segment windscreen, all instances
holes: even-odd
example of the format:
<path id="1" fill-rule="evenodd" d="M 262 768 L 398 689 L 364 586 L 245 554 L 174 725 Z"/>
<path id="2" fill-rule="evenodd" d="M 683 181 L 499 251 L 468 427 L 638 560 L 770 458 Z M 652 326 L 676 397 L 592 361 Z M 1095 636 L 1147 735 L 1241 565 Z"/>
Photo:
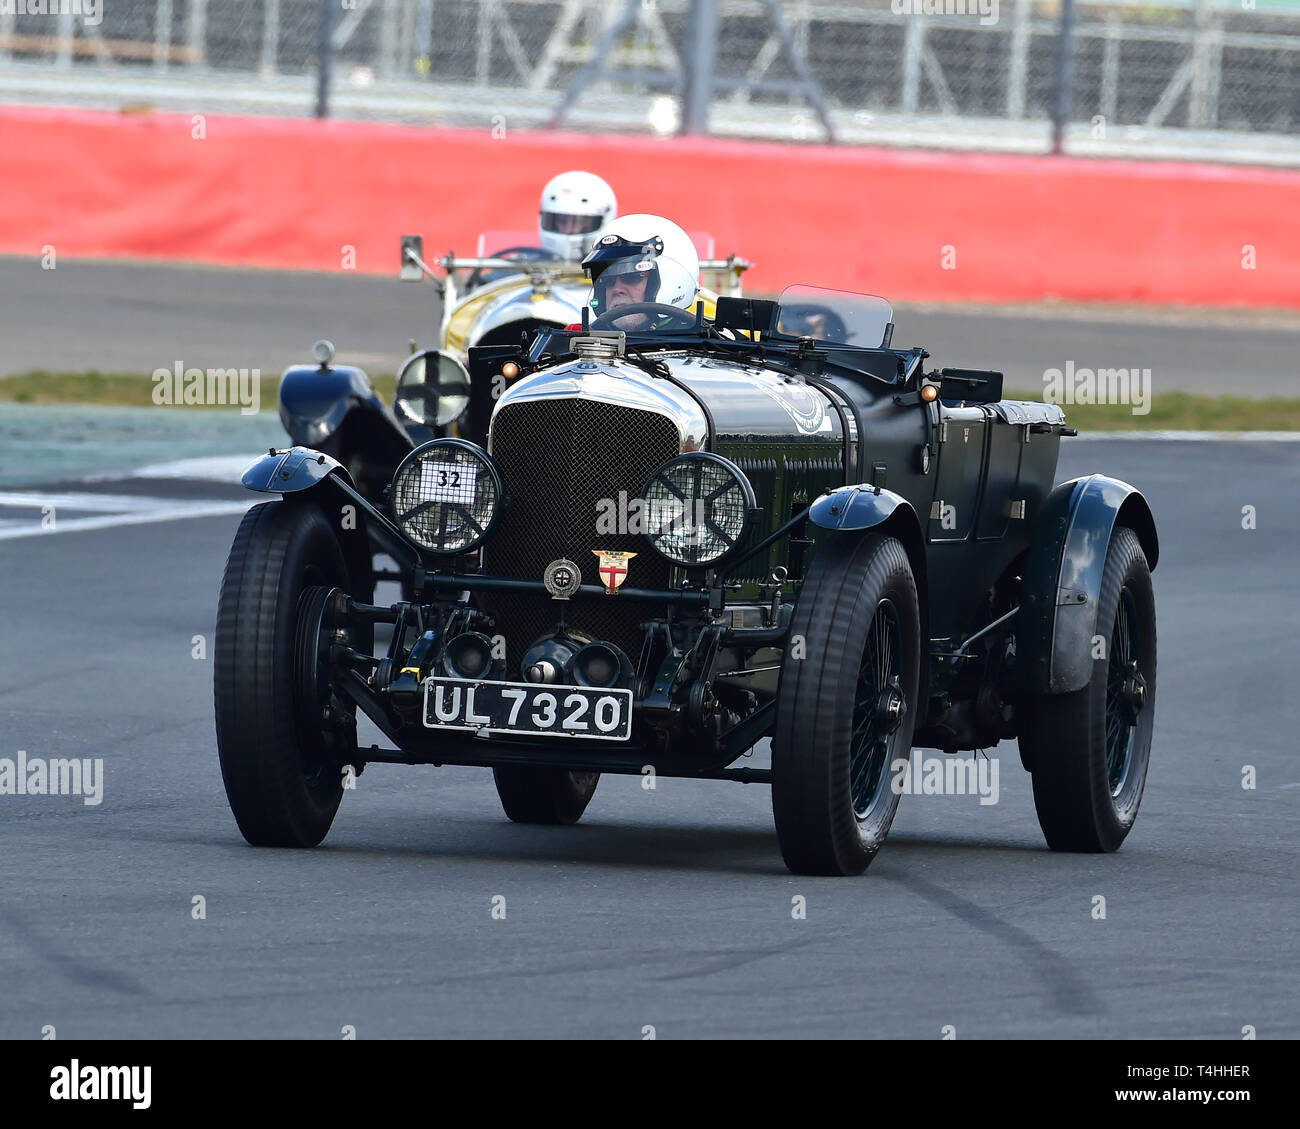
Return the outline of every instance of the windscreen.
<path id="1" fill-rule="evenodd" d="M 777 328 L 780 333 L 866 348 L 878 348 L 882 346 L 887 328 L 892 320 L 892 308 L 889 302 L 880 297 L 802 285 L 787 287 L 780 297 Z"/>

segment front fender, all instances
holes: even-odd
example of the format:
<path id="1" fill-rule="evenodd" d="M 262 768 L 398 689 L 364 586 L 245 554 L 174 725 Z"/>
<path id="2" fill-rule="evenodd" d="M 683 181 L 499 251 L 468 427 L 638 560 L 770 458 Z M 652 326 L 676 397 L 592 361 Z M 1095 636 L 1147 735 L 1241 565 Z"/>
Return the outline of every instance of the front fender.
<path id="1" fill-rule="evenodd" d="M 829 530 L 842 531 L 861 531 L 883 524 L 900 507 L 913 508 L 903 497 L 893 492 L 868 485 L 852 485 L 838 488 L 819 498 L 812 504 L 809 515 L 814 524 Z"/>
<path id="2" fill-rule="evenodd" d="M 1093 637 L 1098 633 L 1097 613 L 1106 558 L 1115 525 L 1132 527 L 1146 555 L 1149 567 L 1155 569 L 1160 552 L 1153 514 L 1142 493 L 1126 482 L 1096 474 L 1058 484 L 1047 498 L 1039 516 L 1028 556 L 1017 627 L 1017 663 L 1024 687 L 1032 693 L 1070 693 L 1087 686 L 1093 669 Z"/>
<path id="3" fill-rule="evenodd" d="M 353 482 L 347 472 L 337 460 L 320 452 L 299 446 L 284 450 L 272 450 L 256 459 L 243 473 L 240 480 L 245 487 L 256 492 L 288 494 L 300 492 L 314 487 L 332 474 L 337 474 L 351 486 Z"/>
<path id="4" fill-rule="evenodd" d="M 917 589 L 923 645 L 929 638 L 929 597 L 928 562 L 925 539 L 914 506 L 899 494 L 867 484 L 839 487 L 817 499 L 809 508 L 809 518 L 819 527 L 838 532 L 852 532 L 876 529 L 882 534 L 897 538 L 908 555 Z M 919 701 L 923 704 L 928 701 L 930 679 L 929 664 L 923 658 L 920 666 Z"/>
<path id="5" fill-rule="evenodd" d="M 383 532 L 373 519 L 371 507 L 355 493 L 354 485 L 346 469 L 332 457 L 304 447 L 294 447 L 286 450 L 271 450 L 254 461 L 243 473 L 240 480 L 245 487 L 256 492 L 282 494 L 286 504 L 317 504 L 336 528 L 348 569 L 351 595 L 366 602 L 373 598 L 372 552 L 387 552 L 389 547 L 378 539 Z M 309 498 L 308 491 L 318 491 Z"/>
<path id="6" fill-rule="evenodd" d="M 303 447 L 296 447 L 285 450 L 272 450 L 255 460 L 244 472 L 240 480 L 245 487 L 256 492 L 282 494 L 286 503 L 318 505 L 336 527 L 351 576 L 355 582 L 353 594 L 367 602 L 373 597 L 372 553 L 382 553 L 393 557 L 400 567 L 411 568 L 421 563 L 418 551 L 383 513 L 358 493 L 347 469 L 329 455 Z"/>

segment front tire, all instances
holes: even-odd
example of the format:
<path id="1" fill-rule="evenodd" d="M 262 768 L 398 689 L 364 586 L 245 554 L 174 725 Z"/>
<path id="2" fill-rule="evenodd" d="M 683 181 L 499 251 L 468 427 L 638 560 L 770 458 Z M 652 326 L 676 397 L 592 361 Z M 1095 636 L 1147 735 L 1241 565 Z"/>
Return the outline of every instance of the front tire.
<path id="1" fill-rule="evenodd" d="M 549 825 L 573 825 L 580 819 L 595 791 L 599 780 L 599 773 L 573 771 L 545 766 L 508 765 L 493 767 L 494 780 L 505 814 L 514 822 Z"/>
<path id="2" fill-rule="evenodd" d="M 320 651 L 308 634 L 319 628 L 326 598 L 333 587 L 347 589 L 348 575 L 339 540 L 323 513 L 313 505 L 275 501 L 252 507 L 242 520 L 233 543 L 222 582 L 214 647 L 214 692 L 218 751 L 227 797 L 242 835 L 253 846 L 309 847 L 319 844 L 328 832 L 342 798 L 344 756 L 340 757 L 338 731 L 324 731 L 319 700 L 319 671 L 304 671 L 304 655 Z"/>
<path id="3" fill-rule="evenodd" d="M 891 784 L 900 764 L 907 766 L 916 716 L 920 655 L 919 603 L 912 568 L 902 544 L 892 536 L 834 533 L 815 556 L 796 605 L 781 669 L 776 728 L 772 740 L 772 803 L 779 843 L 787 867 L 795 874 L 848 875 L 865 871 L 889 832 L 901 795 Z"/>
<path id="4" fill-rule="evenodd" d="M 1089 685 L 1074 693 L 1034 696 L 1020 740 L 1031 768 L 1035 805 L 1043 834 L 1053 851 L 1108 852 L 1118 849 L 1133 826 L 1145 786 L 1153 733 L 1156 680 L 1156 627 L 1153 588 L 1148 563 L 1135 532 L 1126 527 L 1116 527 L 1108 549 L 1098 607 L 1097 634 L 1104 642 L 1103 657 L 1095 659 Z"/>

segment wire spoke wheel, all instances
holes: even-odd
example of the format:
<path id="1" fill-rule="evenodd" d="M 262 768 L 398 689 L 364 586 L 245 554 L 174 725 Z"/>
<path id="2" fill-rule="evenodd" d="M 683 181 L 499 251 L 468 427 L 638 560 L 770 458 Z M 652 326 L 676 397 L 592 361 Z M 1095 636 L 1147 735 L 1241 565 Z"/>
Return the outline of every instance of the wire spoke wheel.
<path id="1" fill-rule="evenodd" d="M 876 855 L 892 824 L 901 793 L 890 785 L 890 769 L 909 757 L 918 695 L 921 641 L 919 603 L 909 557 L 899 540 L 884 535 L 844 533 L 829 537 L 814 559 L 799 594 L 782 663 L 775 730 L 772 739 L 773 811 L 783 858 L 793 873 L 843 875 L 862 873 Z"/>
<path id="2" fill-rule="evenodd" d="M 349 576 L 342 549 L 328 518 L 316 506 L 279 501 L 257 505 L 246 514 L 236 534 L 222 582 L 215 639 L 214 692 L 218 752 L 227 796 L 240 831 L 248 842 L 261 846 L 315 846 L 326 836 L 342 799 L 342 767 L 355 751 L 355 718 L 331 698 L 328 668 L 331 629 L 325 613 L 333 589 L 349 590 Z"/>
<path id="3" fill-rule="evenodd" d="M 1019 742 L 1031 768 L 1036 810 L 1047 842 L 1055 851 L 1116 851 L 1132 828 L 1144 790 L 1153 735 L 1156 680 L 1156 630 L 1154 598 L 1148 561 L 1134 531 L 1119 525 L 1113 530 L 1102 577 L 1094 639 L 1105 643 L 1103 652 L 1094 651 L 1091 678 L 1085 686 L 1072 692 L 1035 694 L 1028 702 Z"/>
<path id="4" fill-rule="evenodd" d="M 887 776 L 905 703 L 901 688 L 903 652 L 898 611 L 890 600 L 883 600 L 878 606 L 868 632 L 867 643 L 859 672 L 850 750 L 850 789 L 855 817 L 860 821 L 867 819 Z"/>
<path id="5" fill-rule="evenodd" d="M 1138 652 L 1140 644 L 1136 634 L 1138 616 L 1134 594 L 1130 587 L 1125 586 L 1120 593 L 1115 623 L 1112 632 L 1107 675 L 1106 712 L 1107 776 L 1112 794 L 1119 794 L 1130 762 L 1141 711 L 1146 700 L 1146 683 L 1141 671 L 1142 659 Z"/>

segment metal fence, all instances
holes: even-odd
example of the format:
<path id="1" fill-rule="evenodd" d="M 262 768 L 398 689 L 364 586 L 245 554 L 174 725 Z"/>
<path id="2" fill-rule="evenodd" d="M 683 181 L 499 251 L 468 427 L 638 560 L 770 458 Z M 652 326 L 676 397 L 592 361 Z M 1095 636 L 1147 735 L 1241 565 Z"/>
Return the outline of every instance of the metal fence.
<path id="1" fill-rule="evenodd" d="M 319 0 L 0 0 L 0 99 L 224 111 L 330 114 L 504 128 L 556 126 L 672 133 L 690 127 L 721 135 L 1037 151 L 1049 146 L 1054 105 L 1066 106 L 1065 146 L 1076 152 L 1184 153 L 1300 164 L 1300 0 L 1197 0 L 1143 4 L 1103 0 Z M 1061 50 L 1062 15 L 1072 16 L 1068 51 Z"/>

